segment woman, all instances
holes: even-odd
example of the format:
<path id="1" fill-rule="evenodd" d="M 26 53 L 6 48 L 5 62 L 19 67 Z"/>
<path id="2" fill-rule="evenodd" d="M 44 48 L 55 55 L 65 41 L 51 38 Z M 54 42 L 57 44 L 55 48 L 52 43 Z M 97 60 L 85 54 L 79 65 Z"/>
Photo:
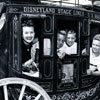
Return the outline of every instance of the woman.
<path id="1" fill-rule="evenodd" d="M 25 72 L 34 73 L 35 70 L 37 70 L 36 67 L 36 63 L 34 62 L 35 60 L 36 49 L 38 49 L 39 48 L 38 41 L 34 43 L 33 43 L 35 39 L 35 37 L 34 24 L 32 20 L 28 20 L 24 21 L 24 23 L 22 25 L 22 39 L 23 37 L 22 42 L 22 61 L 23 71 Z"/>

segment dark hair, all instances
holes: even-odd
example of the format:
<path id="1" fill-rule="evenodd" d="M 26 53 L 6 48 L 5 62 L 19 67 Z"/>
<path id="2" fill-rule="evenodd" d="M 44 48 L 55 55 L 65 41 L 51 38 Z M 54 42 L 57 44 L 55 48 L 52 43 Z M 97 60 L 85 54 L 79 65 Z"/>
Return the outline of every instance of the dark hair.
<path id="1" fill-rule="evenodd" d="M 34 28 L 34 22 L 31 20 L 24 20 L 22 23 L 22 27 L 27 26 L 33 26 Z"/>

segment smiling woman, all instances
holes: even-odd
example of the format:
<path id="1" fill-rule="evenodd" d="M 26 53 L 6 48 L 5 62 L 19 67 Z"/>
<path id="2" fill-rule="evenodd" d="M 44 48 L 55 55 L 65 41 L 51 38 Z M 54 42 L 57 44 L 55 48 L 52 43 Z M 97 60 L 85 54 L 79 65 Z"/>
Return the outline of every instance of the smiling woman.
<path id="1" fill-rule="evenodd" d="M 35 33 L 36 35 L 34 28 L 35 28 L 34 25 L 33 21 L 29 19 L 30 20 L 24 20 L 24 22 L 22 24 L 22 67 L 23 65 L 22 69 L 23 73 L 27 75 L 30 75 L 37 71 L 38 71 L 37 64 L 36 66 L 35 59 L 36 49 L 40 48 L 39 47 L 38 41 L 37 41 L 34 43 L 33 43 L 35 39 Z"/>
<path id="2" fill-rule="evenodd" d="M 94 36 L 93 39 L 92 44 L 92 48 L 90 48 L 90 67 L 87 71 L 87 74 L 90 75 L 94 75 L 99 76 L 100 74 L 100 34 L 98 34 Z"/>
<path id="3" fill-rule="evenodd" d="M 25 66 L 25 62 L 31 58 L 30 53 L 32 45 L 32 43 L 34 39 L 35 34 L 34 29 L 34 25 L 31 21 L 31 20 L 27 21 L 22 24 L 22 36 L 23 40 L 22 41 L 22 45 L 23 53 L 24 57 L 22 57 L 22 64 L 23 62 Z M 23 50 L 23 48 L 24 48 L 24 49 Z M 28 57 L 25 57 L 26 56 Z M 26 60 L 26 58 L 27 58 L 27 59 Z"/>

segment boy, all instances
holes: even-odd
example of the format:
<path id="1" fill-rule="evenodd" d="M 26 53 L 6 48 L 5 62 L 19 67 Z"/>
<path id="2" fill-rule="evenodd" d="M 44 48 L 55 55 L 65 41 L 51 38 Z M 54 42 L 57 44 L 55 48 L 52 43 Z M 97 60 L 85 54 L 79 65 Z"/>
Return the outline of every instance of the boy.
<path id="1" fill-rule="evenodd" d="M 66 51 L 66 54 L 70 55 L 73 54 L 77 54 L 77 43 L 75 42 L 76 38 L 76 32 L 73 30 L 69 30 L 66 36 L 66 40 L 64 45 L 66 49 L 65 53 Z"/>
<path id="2" fill-rule="evenodd" d="M 63 30 L 62 30 L 58 32 L 57 35 L 57 54 L 60 59 L 62 59 L 65 55 L 65 49 L 64 45 L 66 34 L 67 33 Z"/>

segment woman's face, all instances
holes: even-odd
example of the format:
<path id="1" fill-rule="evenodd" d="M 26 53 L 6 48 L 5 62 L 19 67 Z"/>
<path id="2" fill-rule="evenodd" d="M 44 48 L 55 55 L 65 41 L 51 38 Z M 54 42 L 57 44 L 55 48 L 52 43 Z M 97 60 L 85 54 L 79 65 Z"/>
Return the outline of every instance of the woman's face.
<path id="1" fill-rule="evenodd" d="M 23 38 L 26 43 L 31 43 L 34 39 L 35 34 L 34 29 L 34 27 L 32 26 L 24 26 L 23 29 L 23 35 L 22 33 Z"/>
<path id="2" fill-rule="evenodd" d="M 98 53 L 99 55 L 100 51 L 100 41 L 97 40 L 93 40 L 92 45 L 92 49 L 93 53 Z"/>

